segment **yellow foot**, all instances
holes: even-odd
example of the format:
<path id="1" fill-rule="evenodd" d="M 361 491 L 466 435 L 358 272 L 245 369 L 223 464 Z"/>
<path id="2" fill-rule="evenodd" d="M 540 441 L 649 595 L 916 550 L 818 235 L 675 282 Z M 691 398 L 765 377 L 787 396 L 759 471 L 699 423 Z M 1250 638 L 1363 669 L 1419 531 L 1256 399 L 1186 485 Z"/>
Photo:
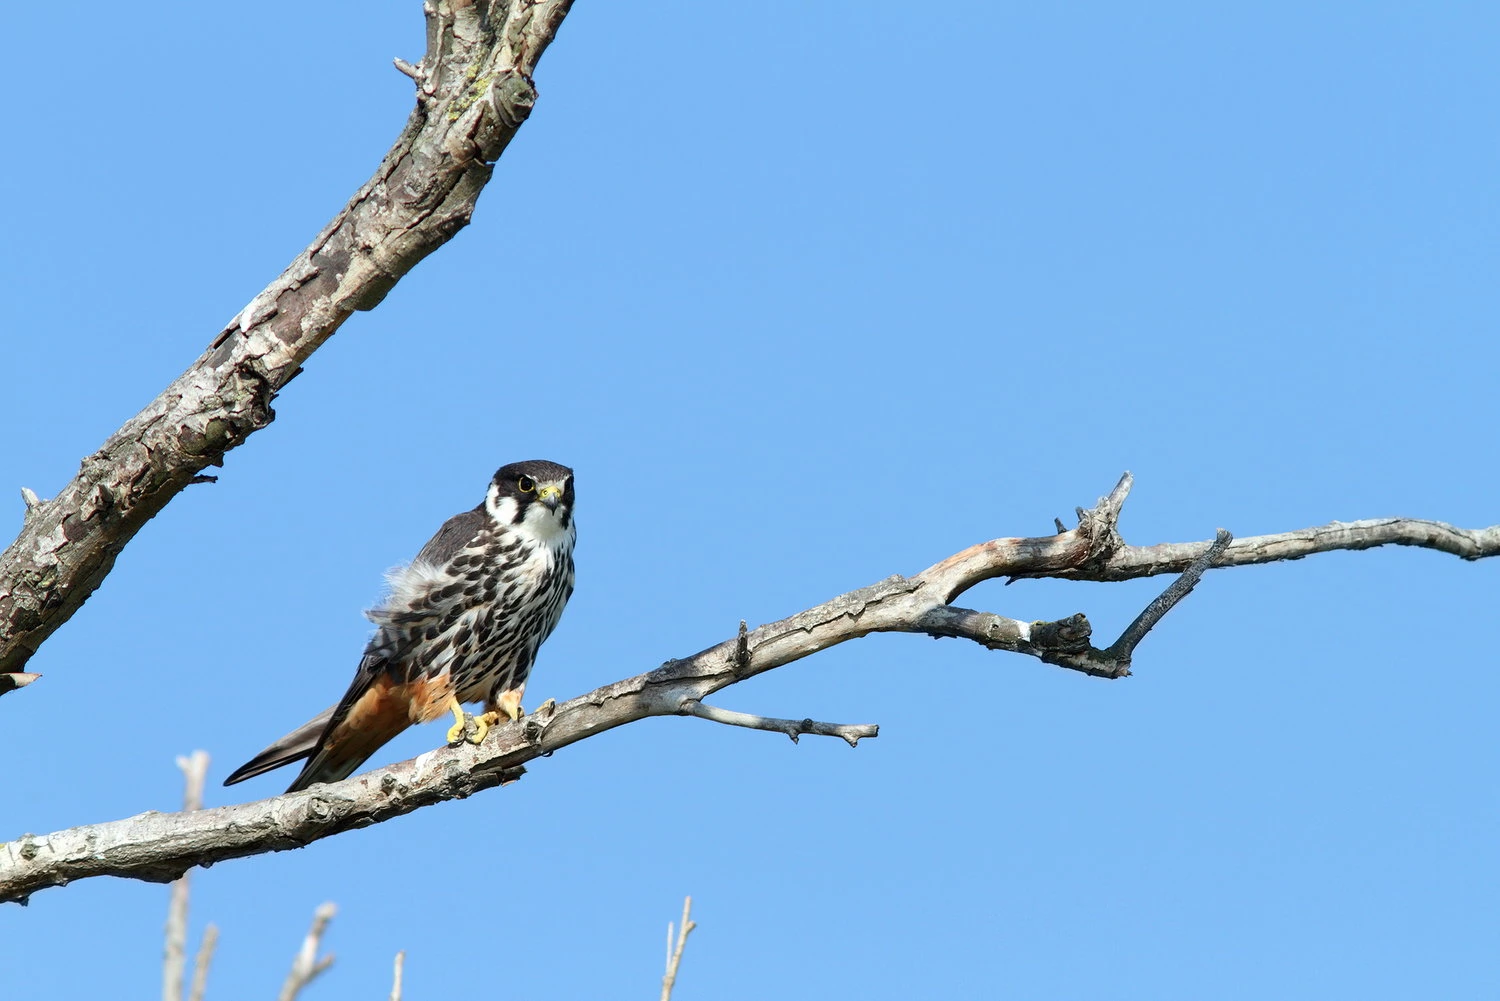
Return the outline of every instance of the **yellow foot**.
<path id="1" fill-rule="evenodd" d="M 482 743 L 491 727 L 499 722 L 499 715 L 493 712 L 488 712 L 472 717 L 475 724 L 475 732 L 467 738 L 471 743 L 478 745 Z"/>
<path id="2" fill-rule="evenodd" d="M 477 745 L 481 744 L 492 725 L 498 721 L 498 715 L 492 711 L 475 716 L 465 712 L 455 698 L 451 698 L 448 707 L 455 721 L 446 733 L 446 740 L 449 745 L 456 745 L 464 741 Z"/>
<path id="3" fill-rule="evenodd" d="M 453 715 L 455 722 L 446 733 L 446 742 L 451 745 L 459 743 L 463 737 L 468 716 L 463 710 L 461 705 L 456 698 L 450 697 L 448 708 Z"/>

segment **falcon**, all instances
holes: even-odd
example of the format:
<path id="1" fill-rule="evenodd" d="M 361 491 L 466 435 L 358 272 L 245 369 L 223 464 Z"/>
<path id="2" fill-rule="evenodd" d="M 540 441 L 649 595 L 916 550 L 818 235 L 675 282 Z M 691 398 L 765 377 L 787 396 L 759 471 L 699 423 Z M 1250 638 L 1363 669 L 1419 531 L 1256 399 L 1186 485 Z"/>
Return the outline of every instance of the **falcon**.
<path id="1" fill-rule="evenodd" d="M 287 792 L 346 778 L 382 746 L 413 724 L 429 722 L 451 712 L 455 722 L 446 735 L 450 744 L 466 739 L 477 745 L 500 719 L 520 720 L 525 686 L 539 649 L 555 627 L 574 588 L 574 478 L 572 469 L 549 461 L 535 460 L 509 464 L 497 470 L 481 504 L 448 520 L 411 563 L 388 573 L 389 595 L 366 615 L 378 628 L 367 645 L 351 685 L 339 703 L 280 739 L 230 775 L 223 784 L 230 785 L 304 758 L 306 762 Z M 468 718 L 461 704 L 481 702 L 485 713 Z"/>

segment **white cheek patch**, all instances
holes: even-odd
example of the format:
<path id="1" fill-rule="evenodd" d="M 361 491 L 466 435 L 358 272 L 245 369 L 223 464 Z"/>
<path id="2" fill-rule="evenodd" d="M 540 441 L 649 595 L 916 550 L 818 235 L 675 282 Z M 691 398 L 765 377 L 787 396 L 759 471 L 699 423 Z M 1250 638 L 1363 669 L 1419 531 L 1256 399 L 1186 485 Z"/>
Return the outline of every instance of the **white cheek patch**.
<path id="1" fill-rule="evenodd" d="M 499 523 L 507 526 L 513 523 L 517 512 L 517 503 L 513 497 L 499 497 L 498 490 L 492 487 L 486 499 L 486 506 L 489 514 Z"/>

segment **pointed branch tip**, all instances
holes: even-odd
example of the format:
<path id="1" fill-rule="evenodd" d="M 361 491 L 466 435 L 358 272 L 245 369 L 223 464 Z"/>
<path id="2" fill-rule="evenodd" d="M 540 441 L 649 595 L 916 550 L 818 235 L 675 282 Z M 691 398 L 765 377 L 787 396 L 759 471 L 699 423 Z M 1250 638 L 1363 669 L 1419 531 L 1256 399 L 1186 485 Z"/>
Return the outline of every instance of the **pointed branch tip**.
<path id="1" fill-rule="evenodd" d="M 401 950 L 395 955 L 393 974 L 393 985 L 389 1001 L 402 1001 L 403 978 L 404 972 L 405 951 Z"/>
<path id="2" fill-rule="evenodd" d="M 681 922 L 674 940 L 674 930 L 673 923 L 669 922 L 667 937 L 667 962 L 660 997 L 661 1001 L 670 1001 L 680 967 L 684 949 L 688 935 L 698 926 L 690 919 L 691 905 L 691 895 L 685 898 Z"/>

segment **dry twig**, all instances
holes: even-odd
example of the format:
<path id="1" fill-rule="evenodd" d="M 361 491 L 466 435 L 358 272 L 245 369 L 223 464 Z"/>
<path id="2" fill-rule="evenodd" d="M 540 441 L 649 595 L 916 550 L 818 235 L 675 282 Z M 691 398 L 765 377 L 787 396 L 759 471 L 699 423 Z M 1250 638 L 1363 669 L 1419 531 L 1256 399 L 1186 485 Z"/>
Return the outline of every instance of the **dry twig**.
<path id="1" fill-rule="evenodd" d="M 194 969 L 188 1001 L 204 1001 L 208 974 L 217 942 L 219 932 L 216 925 L 209 923 L 206 928 L 200 948 L 195 958 Z"/>
<path id="2" fill-rule="evenodd" d="M 669 1001 L 674 988 L 688 935 L 698 926 L 690 918 L 691 896 L 686 896 L 680 926 L 678 930 L 674 946 L 674 926 L 669 922 L 667 933 L 667 948 L 666 967 L 661 990 L 660 1001 Z"/>
<path id="3" fill-rule="evenodd" d="M 878 724 L 839 724 L 820 722 L 809 719 L 796 720 L 766 717 L 709 706 L 693 698 L 683 699 L 679 709 L 680 713 L 723 724 L 783 733 L 790 737 L 793 743 L 798 743 L 800 735 L 807 734 L 839 737 L 847 741 L 852 748 L 860 739 L 878 737 Z"/>
<path id="4" fill-rule="evenodd" d="M 316 909 L 312 923 L 278 996 L 278 1001 L 294 1001 L 303 989 L 332 965 L 335 957 L 330 953 L 318 959 L 322 938 L 330 921 L 338 910 L 332 902 L 325 902 Z"/>
<path id="5" fill-rule="evenodd" d="M 152 814 L 71 829 L 42 837 L 28 835 L 0 847 L 0 901 L 23 901 L 36 890 L 102 874 L 165 882 L 196 865 L 297 847 L 351 829 L 377 823 L 430 804 L 466 796 L 519 778 L 525 763 L 600 732 L 651 716 L 672 715 L 730 685 L 872 632 L 903 632 L 969 639 L 991 649 L 1015 652 L 1099 678 L 1127 676 L 1137 643 L 1165 610 L 1187 593 L 1206 569 L 1274 562 L 1342 548 L 1362 549 L 1385 544 L 1421 546 L 1473 559 L 1500 555 L 1500 525 L 1472 531 L 1434 522 L 1391 519 L 1331 525 L 1273 536 L 1144 547 L 1125 545 L 1115 527 L 1131 482 L 1128 475 L 1071 530 L 1046 538 L 1000 538 L 968 548 L 911 577 L 893 576 L 777 622 L 743 631 L 720 644 L 494 729 L 483 745 L 437 750 L 336 783 L 251 803 L 181 814 Z M 1165 573 L 1183 574 L 1107 649 L 1092 646 L 1090 623 L 1081 613 L 1051 622 L 1024 622 L 950 603 L 982 580 L 1048 577 L 1090 580 L 1121 580 Z"/>
<path id="6" fill-rule="evenodd" d="M 172 883 L 168 916 L 165 928 L 165 941 L 163 971 L 163 1001 L 183 1001 L 184 974 L 189 904 L 189 875 L 185 872 Z M 198 750 L 188 757 L 178 756 L 175 762 L 184 775 L 184 813 L 201 810 L 204 783 L 210 758 L 206 752 Z M 207 960 L 200 951 L 199 960 L 206 964 Z M 206 980 L 206 967 L 202 973 Z"/>
<path id="7" fill-rule="evenodd" d="M 404 950 L 397 952 L 394 960 L 393 983 L 389 1001 L 401 1001 L 405 954 Z"/>

